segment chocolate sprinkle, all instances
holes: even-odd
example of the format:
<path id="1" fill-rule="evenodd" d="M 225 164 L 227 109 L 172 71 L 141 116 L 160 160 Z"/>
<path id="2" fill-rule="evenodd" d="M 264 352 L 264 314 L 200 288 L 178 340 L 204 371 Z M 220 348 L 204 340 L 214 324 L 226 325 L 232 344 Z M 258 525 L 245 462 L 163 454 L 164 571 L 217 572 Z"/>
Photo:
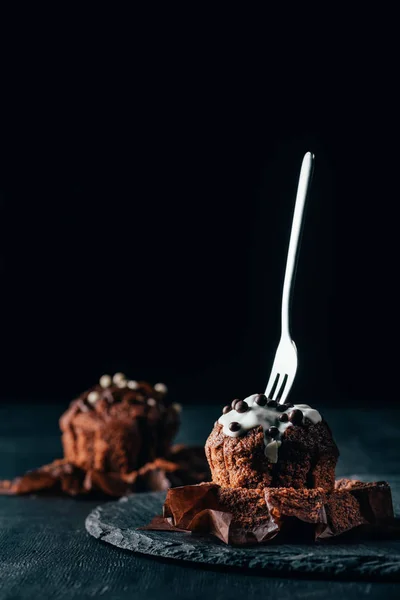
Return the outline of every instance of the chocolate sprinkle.
<path id="1" fill-rule="evenodd" d="M 232 406 L 228 405 L 227 405 L 222 409 L 222 413 L 225 414 L 226 414 L 232 410 Z"/>
<path id="2" fill-rule="evenodd" d="M 247 411 L 249 407 L 246 401 L 241 401 L 237 403 L 236 402 L 235 409 L 236 411 L 240 413 L 243 413 Z"/>
<path id="3" fill-rule="evenodd" d="M 229 425 L 229 427 L 230 431 L 235 432 L 240 430 L 241 428 L 240 424 L 237 422 L 231 422 Z"/>
<path id="4" fill-rule="evenodd" d="M 297 409 L 294 409 L 289 415 L 289 420 L 295 425 L 299 425 L 302 423 L 303 419 L 303 414 L 301 410 Z"/>
<path id="5" fill-rule="evenodd" d="M 274 438 L 278 437 L 279 433 L 279 429 L 277 427 L 273 426 L 271 426 L 268 430 L 268 435 L 273 438 Z"/>
<path id="6" fill-rule="evenodd" d="M 267 399 L 265 395 L 263 394 L 259 394 L 258 397 L 255 398 L 255 403 L 260 406 L 265 406 L 267 403 Z"/>

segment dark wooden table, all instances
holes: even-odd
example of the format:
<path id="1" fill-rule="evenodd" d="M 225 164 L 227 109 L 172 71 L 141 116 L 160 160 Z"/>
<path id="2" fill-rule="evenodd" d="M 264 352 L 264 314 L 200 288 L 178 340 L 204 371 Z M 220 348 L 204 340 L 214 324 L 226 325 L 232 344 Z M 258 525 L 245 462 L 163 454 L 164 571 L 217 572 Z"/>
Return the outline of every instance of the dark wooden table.
<path id="1" fill-rule="evenodd" d="M 351 598 L 366 595 L 370 598 L 398 598 L 400 585 L 393 583 L 379 583 L 285 579 L 237 572 L 208 569 L 152 559 L 121 550 L 91 538 L 84 529 L 84 518 L 99 502 L 64 498 L 22 497 L 0 497 L 0 600 L 45 598 L 64 599 L 103 598 L 117 600 L 137 598 L 141 600 L 164 599 L 203 599 L 224 600 L 240 598 L 303 598 L 324 599 Z M 400 437 L 400 411 L 381 411 L 326 408 L 323 412 L 332 428 L 341 452 L 338 475 L 368 475 L 372 479 L 389 479 L 399 473 L 398 441 Z M 0 406 L 0 478 L 10 478 L 62 456 L 57 418 L 64 407 L 57 405 L 30 406 L 9 404 Z M 202 445 L 218 414 L 219 407 L 187 407 L 183 413 L 183 424 L 177 441 Z"/>

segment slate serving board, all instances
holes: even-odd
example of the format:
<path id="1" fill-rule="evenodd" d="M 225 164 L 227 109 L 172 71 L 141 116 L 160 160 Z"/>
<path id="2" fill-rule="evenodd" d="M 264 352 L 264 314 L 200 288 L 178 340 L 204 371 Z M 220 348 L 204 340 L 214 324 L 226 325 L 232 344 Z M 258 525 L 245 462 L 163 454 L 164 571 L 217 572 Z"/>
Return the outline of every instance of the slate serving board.
<path id="1" fill-rule="evenodd" d="M 230 567 L 248 569 L 276 576 L 354 579 L 392 581 L 400 581 L 400 540 L 380 540 L 344 543 L 337 539 L 331 544 L 275 544 L 241 548 L 227 546 L 214 538 L 197 537 L 187 533 L 148 531 L 138 531 L 137 527 L 147 524 L 155 514 L 160 514 L 166 493 L 146 493 L 123 498 L 118 501 L 105 504 L 92 511 L 86 519 L 86 529 L 93 537 L 123 549 L 158 557 L 220 567 Z M 389 480 L 392 490 L 395 512 L 398 516 L 400 505 L 400 478 L 369 476 L 368 480 Z"/>

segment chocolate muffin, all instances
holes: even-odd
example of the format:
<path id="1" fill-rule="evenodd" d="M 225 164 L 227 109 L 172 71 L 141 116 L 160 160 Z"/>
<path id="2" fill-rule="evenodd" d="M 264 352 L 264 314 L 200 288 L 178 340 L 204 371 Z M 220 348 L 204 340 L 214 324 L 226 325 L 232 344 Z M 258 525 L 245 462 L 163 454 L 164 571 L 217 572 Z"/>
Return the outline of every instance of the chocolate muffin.
<path id="1" fill-rule="evenodd" d="M 304 488 L 321 488 L 327 491 L 334 490 L 335 469 L 339 453 L 328 425 L 322 418 L 319 412 L 304 404 L 294 405 L 289 403 L 281 405 L 275 401 L 269 400 L 262 394 L 254 394 L 243 400 L 234 400 L 231 405 L 224 408 L 222 415 L 215 424 L 205 446 L 206 455 L 212 474 L 212 481 L 222 487 L 233 488 L 252 488 L 283 487 L 299 489 Z"/>
<path id="2" fill-rule="evenodd" d="M 390 486 L 384 481 L 368 483 L 345 479 L 335 482 L 335 468 L 339 453 L 329 428 L 319 412 L 304 404 L 279 403 L 268 399 L 262 394 L 255 394 L 243 400 L 234 400 L 229 406 L 225 406 L 206 443 L 205 449 L 212 476 L 212 483 L 182 486 L 168 491 L 161 516 L 157 516 L 146 526 L 140 529 L 193 532 L 197 535 L 213 535 L 224 543 L 241 546 L 269 542 L 277 536 L 284 542 L 309 542 L 328 539 L 345 534 L 357 536 L 399 536 L 399 530 L 394 517 Z"/>
<path id="3" fill-rule="evenodd" d="M 167 456 L 173 439 L 179 427 L 179 405 L 167 405 L 165 401 L 166 387 L 162 384 L 157 384 L 153 387 L 146 382 L 129 380 L 120 372 L 111 377 L 104 374 L 100 379 L 99 383 L 88 390 L 72 402 L 69 408 L 60 418 L 60 423 L 65 460 L 87 471 L 92 470 L 127 474 L 158 458 Z"/>

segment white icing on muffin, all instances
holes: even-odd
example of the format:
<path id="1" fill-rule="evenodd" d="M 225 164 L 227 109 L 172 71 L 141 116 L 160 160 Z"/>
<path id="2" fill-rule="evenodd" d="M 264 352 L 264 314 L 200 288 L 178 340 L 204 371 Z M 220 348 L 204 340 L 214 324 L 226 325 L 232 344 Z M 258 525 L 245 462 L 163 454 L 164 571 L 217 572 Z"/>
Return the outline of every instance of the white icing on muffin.
<path id="1" fill-rule="evenodd" d="M 235 407 L 224 414 L 218 419 L 218 423 L 222 425 L 224 434 L 231 437 L 237 437 L 245 435 L 249 430 L 257 427 L 262 426 L 264 432 L 265 454 L 270 462 L 276 463 L 278 459 L 278 451 L 281 444 L 280 438 L 286 429 L 296 423 L 296 417 L 301 422 L 308 418 L 314 425 L 323 419 L 318 411 L 305 404 L 291 405 L 278 405 L 281 409 L 277 408 L 271 401 L 264 405 L 260 405 L 255 401 L 261 397 L 261 403 L 266 402 L 265 397 L 261 394 L 254 394 L 241 401 L 236 401 Z M 301 411 L 302 416 L 297 412 L 293 411 Z M 288 406 L 283 410 L 283 406 Z M 286 414 L 286 418 L 281 416 Z M 291 416 L 294 423 L 290 420 Z"/>

